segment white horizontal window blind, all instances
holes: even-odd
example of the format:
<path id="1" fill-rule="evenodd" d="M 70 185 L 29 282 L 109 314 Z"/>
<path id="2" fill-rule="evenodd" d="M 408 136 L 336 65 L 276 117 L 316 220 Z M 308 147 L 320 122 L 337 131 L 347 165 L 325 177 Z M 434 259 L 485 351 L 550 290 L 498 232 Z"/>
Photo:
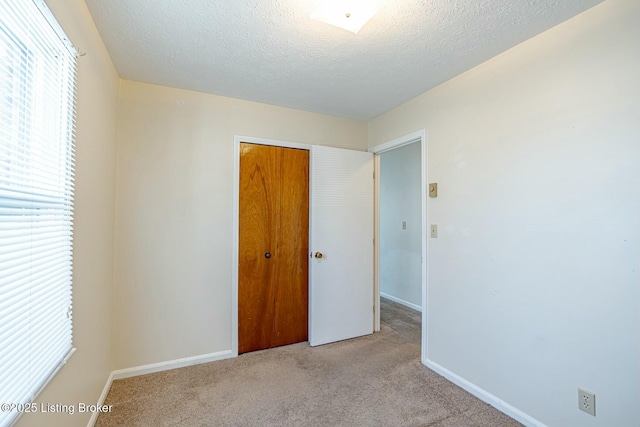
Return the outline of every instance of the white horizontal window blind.
<path id="1" fill-rule="evenodd" d="M 0 413 L 0 427 L 12 423 L 66 361 L 73 351 L 71 309 L 73 184 L 73 144 L 76 54 L 42 0 L 1 0 L 0 5 L 0 404 L 4 404 Z"/>

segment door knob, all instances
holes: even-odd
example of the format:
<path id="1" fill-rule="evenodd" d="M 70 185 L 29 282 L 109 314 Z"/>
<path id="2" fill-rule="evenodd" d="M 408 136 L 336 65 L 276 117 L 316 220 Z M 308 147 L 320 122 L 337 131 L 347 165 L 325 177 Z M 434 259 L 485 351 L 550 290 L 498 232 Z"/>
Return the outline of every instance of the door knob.
<path id="1" fill-rule="evenodd" d="M 314 256 L 316 257 L 314 258 L 321 259 L 323 258 L 323 254 L 320 252 L 316 252 Z"/>
<path id="2" fill-rule="evenodd" d="M 265 253 L 265 258 L 267 258 L 267 259 L 271 257 L 271 254 L 268 252 Z"/>

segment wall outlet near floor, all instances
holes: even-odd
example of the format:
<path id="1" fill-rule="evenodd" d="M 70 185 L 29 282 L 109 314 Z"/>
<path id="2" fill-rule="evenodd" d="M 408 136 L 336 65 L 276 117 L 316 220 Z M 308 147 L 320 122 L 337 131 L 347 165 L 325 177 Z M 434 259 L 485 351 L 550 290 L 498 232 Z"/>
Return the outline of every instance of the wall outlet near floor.
<path id="1" fill-rule="evenodd" d="M 585 390 L 578 388 L 579 404 L 579 409 L 590 414 L 594 416 L 596 415 L 595 410 L 595 394 Z"/>

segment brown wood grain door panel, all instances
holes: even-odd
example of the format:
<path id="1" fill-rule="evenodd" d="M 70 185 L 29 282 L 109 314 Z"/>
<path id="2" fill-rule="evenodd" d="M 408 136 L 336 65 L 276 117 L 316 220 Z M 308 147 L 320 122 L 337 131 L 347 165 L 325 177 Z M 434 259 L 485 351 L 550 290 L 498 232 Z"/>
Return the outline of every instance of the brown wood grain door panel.
<path id="1" fill-rule="evenodd" d="M 280 203 L 280 163 L 278 150 L 264 149 L 260 146 L 249 144 L 241 144 L 240 151 L 239 250 L 238 320 L 239 336 L 239 353 L 270 347 L 273 331 L 273 311 L 269 309 L 275 298 L 275 292 L 273 276 L 275 272 L 274 264 L 271 259 L 265 258 L 265 253 L 275 250 L 275 236 L 278 232 L 277 207 Z"/>
<path id="2" fill-rule="evenodd" d="M 243 353 L 307 340 L 308 328 L 308 181 L 308 151 L 279 147 L 240 143 L 239 243 L 238 288 L 238 352 Z"/>
<path id="3" fill-rule="evenodd" d="M 277 240 L 277 248 L 279 256 L 275 306 L 275 345 L 283 345 L 307 340 L 308 334 L 308 238 L 309 216 L 309 152 L 305 150 L 283 148 L 282 155 L 282 192 L 280 212 L 280 228 Z"/>

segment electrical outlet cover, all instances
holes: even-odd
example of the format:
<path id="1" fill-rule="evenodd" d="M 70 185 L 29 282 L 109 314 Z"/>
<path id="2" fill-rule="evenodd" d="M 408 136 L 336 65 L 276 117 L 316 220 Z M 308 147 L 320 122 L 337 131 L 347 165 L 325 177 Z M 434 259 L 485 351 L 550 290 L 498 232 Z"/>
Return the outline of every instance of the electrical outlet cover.
<path id="1" fill-rule="evenodd" d="M 579 409 L 590 414 L 590 415 L 594 416 L 596 415 L 595 410 L 596 406 L 595 398 L 595 394 L 588 391 L 582 389 L 578 389 Z"/>

